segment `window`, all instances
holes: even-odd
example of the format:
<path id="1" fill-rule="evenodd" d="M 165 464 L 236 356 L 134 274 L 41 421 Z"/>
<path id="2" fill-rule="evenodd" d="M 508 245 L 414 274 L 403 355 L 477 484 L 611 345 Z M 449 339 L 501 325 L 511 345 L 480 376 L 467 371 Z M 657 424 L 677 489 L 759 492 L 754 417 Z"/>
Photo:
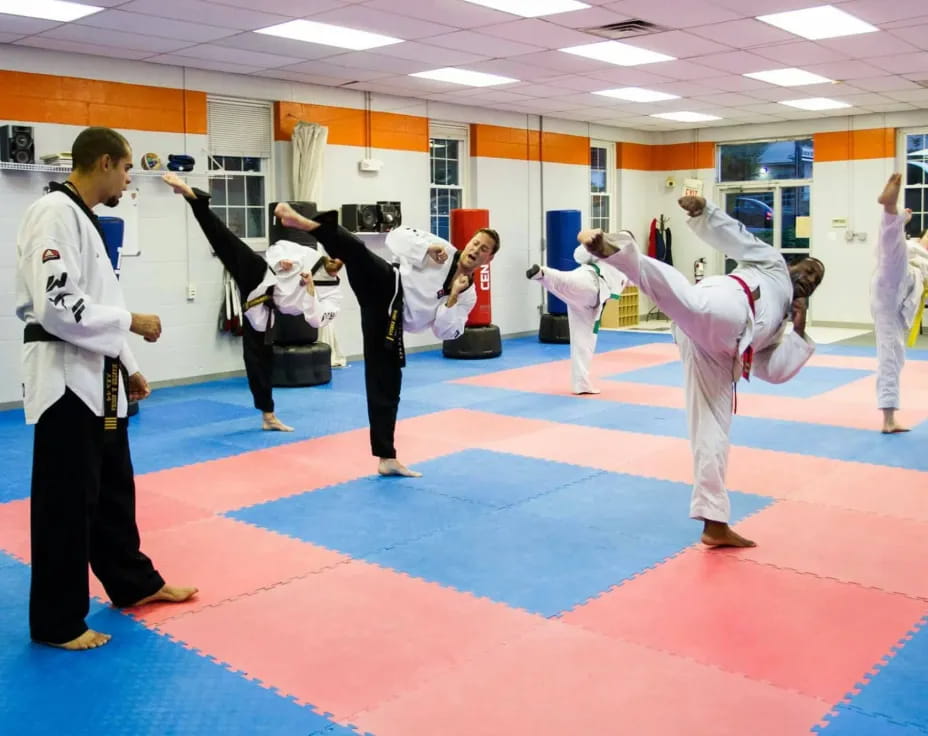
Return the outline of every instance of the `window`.
<path id="1" fill-rule="evenodd" d="M 210 180 L 211 208 L 239 238 L 250 241 L 267 242 L 267 206 L 270 199 L 272 152 L 272 109 L 268 103 L 220 98 L 209 98 L 208 104 L 209 172 Z"/>
<path id="2" fill-rule="evenodd" d="M 813 139 L 802 139 L 798 140 L 766 141 L 718 145 L 718 182 L 779 180 L 788 179 L 811 179 L 813 160 Z"/>
<path id="3" fill-rule="evenodd" d="M 610 232 L 611 198 L 614 168 L 612 164 L 612 144 L 594 142 L 590 149 L 590 227 L 594 229 L 599 228 L 606 232 Z"/>
<path id="4" fill-rule="evenodd" d="M 912 210 L 912 217 L 906 229 L 907 235 L 911 237 L 920 237 L 928 226 L 928 131 L 918 133 L 904 133 L 904 142 L 905 168 L 903 175 L 904 189 L 904 207 Z"/>
<path id="5" fill-rule="evenodd" d="M 467 154 L 467 127 L 436 125 L 430 127 L 430 202 L 431 232 L 450 241 L 450 211 L 464 206 L 464 183 L 466 178 Z"/>

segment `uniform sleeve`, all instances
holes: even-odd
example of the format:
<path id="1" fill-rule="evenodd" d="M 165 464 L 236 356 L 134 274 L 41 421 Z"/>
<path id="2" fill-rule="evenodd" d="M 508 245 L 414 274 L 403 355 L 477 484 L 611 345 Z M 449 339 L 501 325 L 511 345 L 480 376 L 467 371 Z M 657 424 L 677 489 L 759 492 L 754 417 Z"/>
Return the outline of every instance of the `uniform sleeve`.
<path id="1" fill-rule="evenodd" d="M 125 368 L 129 376 L 139 372 L 139 365 L 128 343 L 128 340 L 125 340 L 122 349 L 119 354 L 120 361 Z"/>
<path id="2" fill-rule="evenodd" d="M 450 259 L 455 251 L 454 247 L 447 241 L 430 233 L 413 228 L 404 227 L 390 231 L 385 240 L 385 244 L 396 257 L 408 263 L 415 268 L 426 265 L 428 248 L 432 245 L 443 245 Z"/>
<path id="3" fill-rule="evenodd" d="M 116 358 L 122 352 L 131 322 L 131 313 L 124 308 L 96 303 L 81 289 L 81 275 L 79 257 L 76 247 L 71 241 L 78 236 L 76 228 L 69 228 L 66 221 L 49 218 L 39 226 L 40 230 L 22 243 L 21 277 L 27 285 L 32 298 L 34 317 L 46 331 L 80 348 Z"/>
<path id="4" fill-rule="evenodd" d="M 319 290 L 317 286 L 316 296 L 307 295 L 306 305 L 304 309 L 304 317 L 308 324 L 315 328 L 321 328 L 332 322 L 339 312 L 343 296 L 340 288 L 334 288 L 322 298 L 318 298 Z"/>
<path id="5" fill-rule="evenodd" d="M 458 299 L 453 307 L 446 306 L 446 302 L 442 302 L 438 307 L 432 329 L 433 334 L 438 338 L 444 340 L 450 340 L 459 337 L 463 334 L 467 319 L 477 300 L 475 287 L 472 285 L 458 295 Z"/>
<path id="6" fill-rule="evenodd" d="M 767 382 L 776 384 L 783 383 L 793 378 L 808 361 L 815 351 L 815 344 L 807 334 L 805 338 L 800 336 L 794 331 L 788 331 L 779 342 L 755 353 L 752 365 L 752 374 Z"/>

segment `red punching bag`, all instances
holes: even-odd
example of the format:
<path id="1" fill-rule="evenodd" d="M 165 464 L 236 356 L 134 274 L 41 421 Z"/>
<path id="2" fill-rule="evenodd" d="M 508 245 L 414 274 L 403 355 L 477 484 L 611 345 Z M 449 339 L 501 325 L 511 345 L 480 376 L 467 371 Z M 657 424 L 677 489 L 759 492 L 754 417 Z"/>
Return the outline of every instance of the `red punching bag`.
<path id="1" fill-rule="evenodd" d="M 452 209 L 450 213 L 450 224 L 451 242 L 457 250 L 461 250 L 468 244 L 477 230 L 489 227 L 489 211 L 485 209 Z M 486 264 L 478 269 L 474 274 L 474 288 L 476 289 L 477 301 L 470 313 L 465 327 L 481 327 L 490 325 L 492 320 L 490 269 L 490 265 Z"/>

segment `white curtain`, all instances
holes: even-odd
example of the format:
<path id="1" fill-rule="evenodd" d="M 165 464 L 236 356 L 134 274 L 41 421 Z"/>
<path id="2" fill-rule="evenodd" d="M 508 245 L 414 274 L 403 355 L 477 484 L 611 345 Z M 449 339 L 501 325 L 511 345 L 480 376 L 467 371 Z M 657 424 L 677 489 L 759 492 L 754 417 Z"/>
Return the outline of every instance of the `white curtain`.
<path id="1" fill-rule="evenodd" d="M 328 133 L 328 127 L 315 123 L 300 121 L 295 126 L 292 134 L 293 164 L 292 170 L 294 199 L 298 201 L 308 201 L 319 202 L 325 149 Z M 319 330 L 318 341 L 328 344 L 331 349 L 331 366 L 340 367 L 347 365 L 347 360 L 340 350 L 333 321 Z"/>

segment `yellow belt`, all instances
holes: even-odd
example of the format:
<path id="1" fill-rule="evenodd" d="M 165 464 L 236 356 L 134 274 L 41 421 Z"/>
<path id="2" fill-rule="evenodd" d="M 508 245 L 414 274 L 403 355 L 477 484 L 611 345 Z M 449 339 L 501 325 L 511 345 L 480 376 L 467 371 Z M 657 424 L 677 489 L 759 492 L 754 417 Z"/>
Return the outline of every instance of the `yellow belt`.
<path id="1" fill-rule="evenodd" d="M 921 296 L 916 314 L 908 338 L 907 347 L 914 347 L 921 330 L 921 326 L 926 300 L 928 300 L 928 283 Z"/>

